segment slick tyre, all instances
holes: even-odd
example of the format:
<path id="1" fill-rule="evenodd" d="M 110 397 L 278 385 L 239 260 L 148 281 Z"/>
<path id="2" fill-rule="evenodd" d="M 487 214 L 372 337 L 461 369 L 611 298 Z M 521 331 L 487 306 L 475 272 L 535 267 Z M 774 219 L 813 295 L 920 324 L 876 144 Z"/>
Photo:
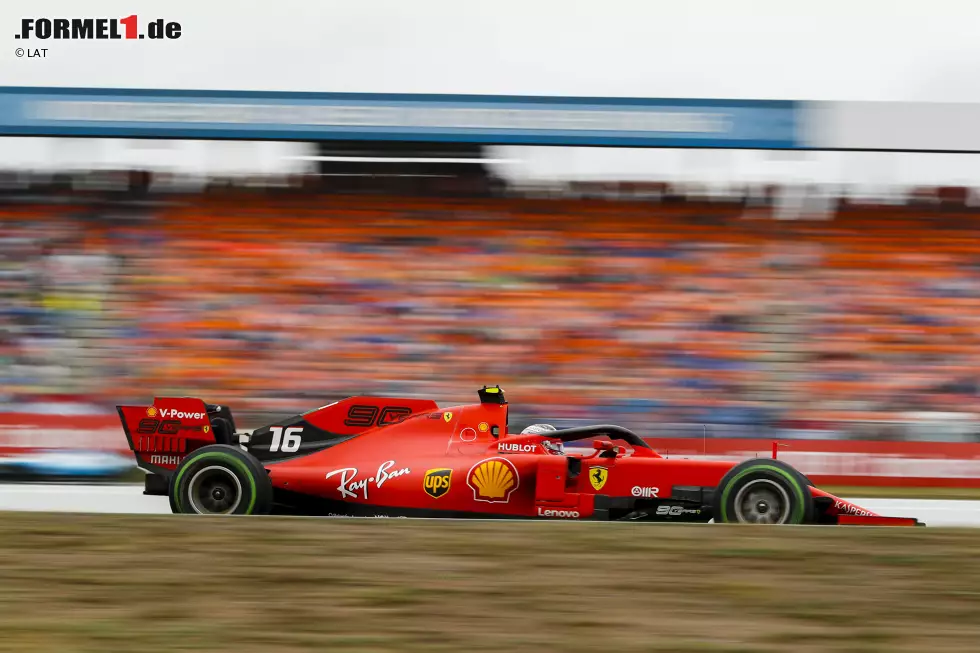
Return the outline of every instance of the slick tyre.
<path id="1" fill-rule="evenodd" d="M 814 504 L 807 479 L 791 466 L 781 461 L 766 459 L 752 459 L 735 466 L 723 477 L 714 494 L 713 505 L 714 522 L 719 523 L 782 524 L 805 524 L 814 522 Z"/>
<path id="2" fill-rule="evenodd" d="M 179 465 L 171 478 L 168 491 L 172 512 L 176 514 L 241 515 L 268 514 L 272 504 L 272 486 L 267 472 L 255 458 L 237 447 L 226 445 L 209 445 L 192 452 Z"/>

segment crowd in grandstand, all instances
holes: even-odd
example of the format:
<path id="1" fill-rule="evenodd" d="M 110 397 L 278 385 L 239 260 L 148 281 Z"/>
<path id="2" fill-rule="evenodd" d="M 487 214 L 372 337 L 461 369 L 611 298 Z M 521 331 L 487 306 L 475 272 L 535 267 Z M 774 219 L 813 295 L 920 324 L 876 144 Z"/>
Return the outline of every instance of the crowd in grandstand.
<path id="1" fill-rule="evenodd" d="M 472 401 L 480 384 L 501 383 L 517 414 L 566 423 L 579 419 L 624 424 L 648 431 L 661 424 L 709 424 L 729 434 L 757 435 L 763 428 L 832 429 L 834 424 L 908 422 L 920 414 L 973 412 L 980 361 L 980 245 L 973 216 L 908 206 L 840 208 L 833 220 L 781 221 L 737 203 L 671 203 L 557 199 L 427 199 L 398 197 L 226 195 L 184 197 L 122 217 L 55 204 L 6 204 L 0 218 L 0 405 L 51 395 L 88 396 L 108 406 L 174 393 L 199 396 L 247 411 L 287 414 L 353 394 L 425 396 L 446 404 Z"/>

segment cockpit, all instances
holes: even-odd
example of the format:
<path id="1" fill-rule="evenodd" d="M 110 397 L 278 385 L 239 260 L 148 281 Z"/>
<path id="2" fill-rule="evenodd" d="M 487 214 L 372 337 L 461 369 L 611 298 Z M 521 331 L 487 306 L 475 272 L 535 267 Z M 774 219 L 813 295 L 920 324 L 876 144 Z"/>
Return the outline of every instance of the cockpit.
<path id="1" fill-rule="evenodd" d="M 649 444 L 632 431 L 621 426 L 604 424 L 560 429 L 548 423 L 538 423 L 527 426 L 520 432 L 520 436 L 537 436 L 542 439 L 533 438 L 551 455 L 567 455 L 565 444 L 586 441 L 592 438 L 607 438 L 611 441 L 602 445 L 601 457 L 615 457 L 621 448 L 625 454 L 625 448 L 612 446 L 612 441 L 619 440 L 625 442 L 635 452 L 642 450 L 641 456 L 656 456 Z M 494 404 L 503 405 L 506 411 L 506 402 L 503 391 L 499 386 L 493 387 L 484 386 L 479 392 L 481 404 Z M 490 428 L 492 438 L 499 438 L 502 434 L 494 427 Z M 504 419 L 509 422 L 509 415 Z M 514 452 L 522 451 L 515 448 Z"/>

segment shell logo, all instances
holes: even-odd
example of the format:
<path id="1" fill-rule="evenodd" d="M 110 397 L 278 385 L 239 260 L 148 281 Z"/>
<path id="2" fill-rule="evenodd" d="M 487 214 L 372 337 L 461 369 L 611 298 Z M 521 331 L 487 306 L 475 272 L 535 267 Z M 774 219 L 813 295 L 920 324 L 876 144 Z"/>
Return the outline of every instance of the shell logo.
<path id="1" fill-rule="evenodd" d="M 492 458 L 477 463 L 469 472 L 467 476 L 467 485 L 474 491 L 474 500 L 491 503 L 508 503 L 511 495 L 519 486 L 519 475 L 517 469 L 511 461 L 503 458 Z"/>
<path id="2" fill-rule="evenodd" d="M 482 432 L 486 432 L 489 430 L 489 426 L 487 422 L 480 422 L 478 426 L 479 431 Z"/>
<path id="3" fill-rule="evenodd" d="M 147 417 L 153 418 L 157 416 L 158 410 L 154 407 L 152 406 L 146 409 L 146 413 Z"/>

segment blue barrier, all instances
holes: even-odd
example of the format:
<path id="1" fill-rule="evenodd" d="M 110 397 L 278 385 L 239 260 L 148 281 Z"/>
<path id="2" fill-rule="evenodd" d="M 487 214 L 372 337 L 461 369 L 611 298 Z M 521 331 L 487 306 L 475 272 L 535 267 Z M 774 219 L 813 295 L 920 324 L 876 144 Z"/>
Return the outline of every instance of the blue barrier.
<path id="1" fill-rule="evenodd" d="M 785 101 L 709 100 L 385 94 L 354 94 L 0 87 L 0 135 L 202 138 L 278 140 L 368 140 L 445 141 L 510 144 L 787 149 L 800 148 L 798 102 Z"/>

